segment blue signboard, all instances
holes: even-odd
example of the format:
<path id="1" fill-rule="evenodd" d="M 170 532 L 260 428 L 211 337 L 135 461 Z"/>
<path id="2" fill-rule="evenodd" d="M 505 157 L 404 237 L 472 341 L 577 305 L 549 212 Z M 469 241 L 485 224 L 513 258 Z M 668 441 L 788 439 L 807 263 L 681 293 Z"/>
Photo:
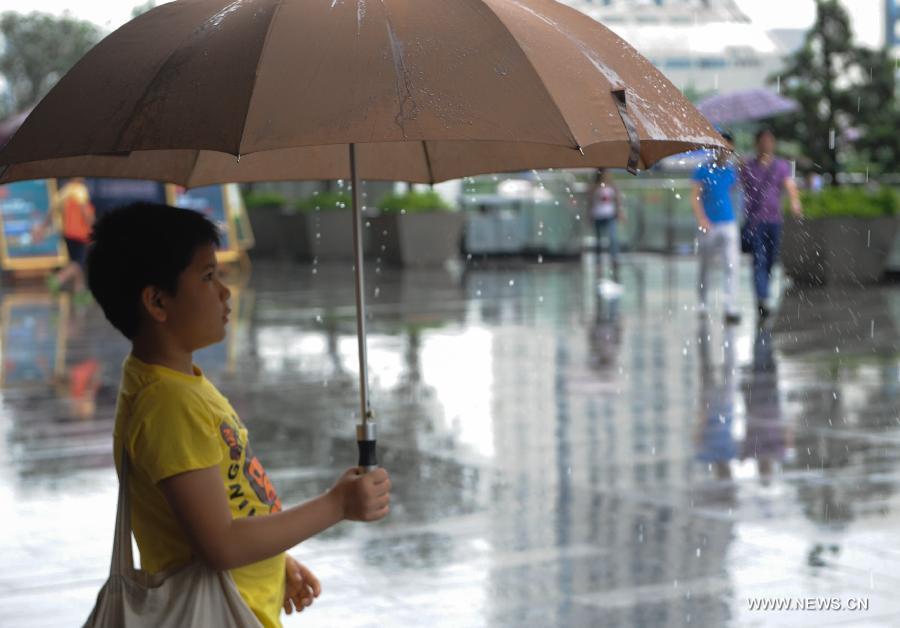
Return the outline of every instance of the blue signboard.
<path id="1" fill-rule="evenodd" d="M 231 239 L 231 231 L 229 227 L 229 217 L 228 204 L 225 195 L 225 186 L 219 185 L 214 185 L 190 189 L 176 188 L 175 206 L 197 211 L 203 214 L 218 227 L 221 240 L 221 248 L 224 252 L 234 249 Z"/>
<path id="2" fill-rule="evenodd" d="M 47 179 L 12 183 L 0 187 L 0 219 L 2 219 L 2 256 L 3 268 L 8 270 L 46 268 L 58 265 L 63 259 L 61 244 L 61 237 L 58 231 L 51 229 L 44 229 L 40 238 L 37 234 L 41 227 L 47 225 L 55 191 L 55 184 Z"/>
<path id="3" fill-rule="evenodd" d="M 61 373 L 65 343 L 68 305 L 64 298 L 16 296 L 6 296 L 3 303 L 3 345 L 4 351 L 0 381 L 4 387 L 28 385 L 44 385 L 58 378 Z"/>
<path id="4" fill-rule="evenodd" d="M 91 201 L 95 208 L 97 218 L 116 208 L 126 206 L 137 201 L 163 204 L 167 202 L 165 184 L 156 181 L 102 178 L 90 178 L 85 180 L 89 190 Z"/>

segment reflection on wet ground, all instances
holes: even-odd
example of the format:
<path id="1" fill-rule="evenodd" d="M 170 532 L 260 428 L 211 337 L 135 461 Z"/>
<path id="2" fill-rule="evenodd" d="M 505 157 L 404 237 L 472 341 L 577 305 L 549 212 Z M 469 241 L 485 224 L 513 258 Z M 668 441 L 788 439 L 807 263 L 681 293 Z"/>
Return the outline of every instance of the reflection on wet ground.
<path id="1" fill-rule="evenodd" d="M 395 506 L 390 519 L 377 525 L 343 524 L 293 551 L 323 579 L 324 593 L 310 613 L 284 620 L 288 626 L 672 626 L 895 625 L 900 612 L 900 541 L 897 537 L 900 475 L 900 372 L 898 368 L 898 288 L 787 291 L 778 318 L 762 329 L 750 318 L 727 330 L 717 315 L 705 321 L 695 315 L 695 260 L 635 256 L 621 269 L 622 295 L 599 281 L 593 262 L 487 265 L 471 262 L 459 272 L 371 269 L 369 353 L 381 459 L 394 477 Z M 0 624 L 72 627 L 85 618 L 108 569 L 116 488 L 109 439 L 119 368 L 127 347 L 95 310 L 22 288 L 3 294 L 0 495 L 5 505 L 0 542 Z M 323 491 L 340 470 L 355 461 L 356 365 L 351 268 L 260 265 L 234 289 L 232 325 L 227 342 L 199 353 L 196 359 L 242 415 L 285 504 Z M 838 598 L 843 611 L 751 611 L 749 598 Z M 744 311 L 750 312 L 749 269 L 743 269 Z M 868 611 L 846 610 L 856 600 L 868 601 Z"/>

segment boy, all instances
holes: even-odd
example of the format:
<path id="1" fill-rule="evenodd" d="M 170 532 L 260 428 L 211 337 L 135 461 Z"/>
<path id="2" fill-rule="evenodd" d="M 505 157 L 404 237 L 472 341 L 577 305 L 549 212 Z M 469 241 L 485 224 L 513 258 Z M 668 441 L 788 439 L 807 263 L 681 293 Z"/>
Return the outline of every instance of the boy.
<path id="1" fill-rule="evenodd" d="M 731 197 L 731 191 L 738 181 L 738 170 L 728 161 L 733 148 L 733 138 L 729 133 L 722 133 L 729 149 L 716 149 L 712 158 L 699 165 L 693 176 L 693 187 L 691 197 L 692 206 L 701 234 L 699 238 L 700 268 L 698 284 L 699 300 L 698 312 L 705 316 L 708 307 L 707 298 L 709 277 L 712 264 L 720 255 L 723 259 L 725 323 L 729 325 L 739 323 L 741 318 L 736 309 L 736 275 L 739 262 L 739 246 L 740 234 Z"/>
<path id="2" fill-rule="evenodd" d="M 114 452 L 118 469 L 123 443 L 131 460 L 129 482 L 132 498 L 132 522 L 144 570 L 154 573 L 186 563 L 196 556 L 213 569 L 230 572 L 244 600 L 266 628 L 280 626 L 280 609 L 302 611 L 321 591 L 314 574 L 285 554 L 287 550 L 342 520 L 375 521 L 388 514 L 391 482 L 383 468 L 363 475 L 349 468 L 325 494 L 284 511 L 273 486 L 250 447 L 247 430 L 229 403 L 192 362 L 193 352 L 224 339 L 230 293 L 217 276 L 216 251 L 219 239 L 216 227 L 198 212 L 161 205 L 140 203 L 108 213 L 96 223 L 88 256 L 88 286 L 110 322 L 132 342 L 131 352 L 124 362 L 114 433 Z"/>

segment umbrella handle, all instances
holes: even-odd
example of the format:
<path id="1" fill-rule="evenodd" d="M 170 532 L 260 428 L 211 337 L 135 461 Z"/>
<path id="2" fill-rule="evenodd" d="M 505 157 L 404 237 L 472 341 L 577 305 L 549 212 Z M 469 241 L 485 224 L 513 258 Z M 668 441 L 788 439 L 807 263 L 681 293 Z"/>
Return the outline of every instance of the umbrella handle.
<path id="1" fill-rule="evenodd" d="M 378 468 L 376 450 L 376 426 L 374 422 L 368 421 L 357 425 L 357 440 L 359 452 L 359 461 L 358 466 L 366 473 Z"/>
<path id="2" fill-rule="evenodd" d="M 349 152 L 352 187 L 353 225 L 353 238 L 355 265 L 355 286 L 358 348 L 359 352 L 359 362 L 361 423 L 357 427 L 357 437 L 359 452 L 359 466 L 364 473 L 377 469 L 376 442 L 376 429 L 369 406 L 368 393 L 366 336 L 365 319 L 364 257 L 362 235 L 362 212 L 359 175 L 357 167 L 356 145 L 351 143 Z"/>

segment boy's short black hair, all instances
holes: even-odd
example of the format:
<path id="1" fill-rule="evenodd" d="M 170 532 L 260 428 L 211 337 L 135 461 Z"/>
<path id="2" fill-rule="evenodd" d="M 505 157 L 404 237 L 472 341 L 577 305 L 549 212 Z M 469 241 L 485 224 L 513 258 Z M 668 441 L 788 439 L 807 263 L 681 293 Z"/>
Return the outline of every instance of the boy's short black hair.
<path id="1" fill-rule="evenodd" d="M 130 341 L 138 334 L 141 291 L 148 286 L 153 286 L 175 295 L 179 276 L 190 264 L 197 249 L 208 244 L 220 245 L 220 234 L 215 224 L 196 211 L 147 202 L 138 202 L 105 214 L 95 223 L 87 258 L 87 278 L 90 291 L 102 308 L 107 319 Z"/>

